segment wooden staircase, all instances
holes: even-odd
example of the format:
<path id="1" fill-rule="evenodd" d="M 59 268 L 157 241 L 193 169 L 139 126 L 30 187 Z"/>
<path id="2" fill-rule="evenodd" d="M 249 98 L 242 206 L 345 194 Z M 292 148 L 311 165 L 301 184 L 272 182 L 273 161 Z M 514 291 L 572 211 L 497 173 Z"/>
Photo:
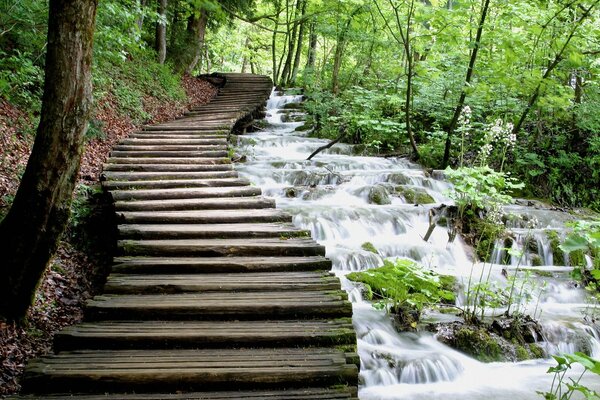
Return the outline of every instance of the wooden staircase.
<path id="1" fill-rule="evenodd" d="M 29 362 L 23 381 L 23 398 L 91 399 L 357 399 L 358 363 L 355 333 L 351 322 L 352 308 L 337 279 L 329 273 L 331 263 L 325 256 L 325 249 L 310 238 L 309 232 L 293 227 L 290 215 L 275 208 L 274 200 L 261 197 L 261 190 L 237 175 L 228 156 L 227 138 L 232 128 L 242 128 L 260 111 L 272 88 L 268 77 L 246 74 L 224 74 L 211 77 L 222 84 L 218 95 L 211 103 L 190 111 L 184 118 L 145 128 L 118 143 L 104 168 L 104 187 L 112 196 L 119 223 L 118 253 L 103 293 L 88 301 L 84 321 L 55 335 L 55 354 Z"/>

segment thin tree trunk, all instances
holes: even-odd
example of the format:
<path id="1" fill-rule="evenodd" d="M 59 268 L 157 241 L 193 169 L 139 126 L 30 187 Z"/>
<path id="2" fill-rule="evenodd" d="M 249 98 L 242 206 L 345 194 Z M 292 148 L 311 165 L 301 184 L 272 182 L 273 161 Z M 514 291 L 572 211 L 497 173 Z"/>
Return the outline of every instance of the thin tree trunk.
<path id="1" fill-rule="evenodd" d="M 158 55 L 158 64 L 164 64 L 166 57 L 167 46 L 166 37 L 166 14 L 167 4 L 168 0 L 158 0 L 158 12 L 160 19 L 157 24 L 156 29 L 156 48 Z"/>
<path id="2" fill-rule="evenodd" d="M 466 98 L 466 92 L 465 88 L 470 85 L 472 78 L 482 35 L 483 29 L 489 8 L 490 0 L 484 0 L 482 7 L 479 24 L 478 26 L 475 40 L 471 54 L 465 81 L 456 107 L 450 124 L 448 128 L 445 145 L 444 155 L 442 163 L 443 168 L 448 167 L 451 145 L 451 139 L 454 132 Z"/>
<path id="3" fill-rule="evenodd" d="M 281 77 L 285 86 L 289 85 L 294 58 L 296 46 L 296 42 L 298 29 L 298 23 L 294 22 L 292 25 L 292 29 L 289 35 L 288 46 L 288 50 L 283 70 Z M 301 11 L 302 5 L 302 0 L 297 0 L 296 5 L 293 16 L 294 20 L 296 20 Z"/>
<path id="4" fill-rule="evenodd" d="M 295 85 L 295 83 L 297 76 L 300 63 L 302 49 L 305 32 L 306 21 L 304 21 L 304 17 L 306 12 L 306 7 L 309 0 L 304 0 L 302 6 L 301 16 L 302 20 L 299 31 L 298 36 L 296 54 L 295 54 L 293 66 L 289 82 L 290 85 Z"/>
<path id="5" fill-rule="evenodd" d="M 206 30 L 208 19 L 208 14 L 205 9 L 200 9 L 200 16 L 192 16 L 191 27 L 192 32 L 193 30 L 195 43 L 194 50 L 194 56 L 192 60 L 186 69 L 186 74 L 191 75 L 198 64 L 202 65 L 202 56 L 204 48 L 204 42 Z"/>
<path id="6" fill-rule="evenodd" d="M 146 5 L 146 0 L 139 0 L 137 4 L 138 10 L 138 16 L 136 20 L 136 24 L 138 27 L 139 31 L 142 31 L 144 19 L 144 9 Z"/>
<path id="7" fill-rule="evenodd" d="M 35 290 L 50 258 L 56 249 L 69 217 L 71 200 L 77 177 L 83 149 L 84 136 L 92 104 L 91 70 L 93 37 L 97 4 L 97 0 L 50 0 L 49 11 L 48 41 L 45 68 L 45 80 L 40 121 L 31 155 L 11 209 L 0 225 L 0 252 L 2 259 L 0 266 L 0 314 L 10 319 L 21 319 L 31 304 Z"/>
<path id="8" fill-rule="evenodd" d="M 248 63 L 248 59 L 247 52 L 246 52 L 243 58 L 242 66 L 241 69 L 241 73 L 246 73 L 246 71 Z M 249 50 L 250 43 L 250 39 L 247 37 L 245 41 L 245 42 L 244 46 L 246 50 Z"/>
<path id="9" fill-rule="evenodd" d="M 307 59 L 306 69 L 314 70 L 316 58 L 316 53 L 318 38 L 316 32 L 316 23 L 313 19 L 310 24 L 309 31 L 309 46 L 308 50 Z"/>

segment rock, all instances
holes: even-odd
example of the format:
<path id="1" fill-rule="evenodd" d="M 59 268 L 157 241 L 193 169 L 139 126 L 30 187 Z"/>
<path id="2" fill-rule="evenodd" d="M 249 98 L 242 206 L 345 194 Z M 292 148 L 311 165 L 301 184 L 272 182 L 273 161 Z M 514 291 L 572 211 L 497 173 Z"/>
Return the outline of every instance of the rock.
<path id="1" fill-rule="evenodd" d="M 420 204 L 431 204 L 436 202 L 431 195 L 429 195 L 425 189 L 416 187 L 401 186 L 397 186 L 395 190 L 398 195 L 403 198 L 407 203 Z"/>
<path id="2" fill-rule="evenodd" d="M 391 200 L 389 194 L 387 190 L 384 186 L 380 185 L 374 185 L 369 191 L 368 200 L 370 204 L 384 205 L 391 204 Z"/>

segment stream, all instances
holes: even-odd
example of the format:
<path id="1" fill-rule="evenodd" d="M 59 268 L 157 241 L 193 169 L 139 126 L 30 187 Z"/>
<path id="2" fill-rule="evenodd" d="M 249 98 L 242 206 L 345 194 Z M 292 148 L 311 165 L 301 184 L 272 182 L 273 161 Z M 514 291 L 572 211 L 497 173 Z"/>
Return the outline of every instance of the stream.
<path id="1" fill-rule="evenodd" d="M 409 258 L 440 273 L 455 276 L 464 286 L 473 272 L 484 269 L 498 286 L 507 286 L 506 274 L 533 269 L 545 271 L 547 276 L 528 275 L 521 292 L 529 294 L 520 306 L 540 320 L 544 332 L 538 343 L 549 354 L 584 350 L 594 358 L 600 358 L 600 334 L 598 327 L 584 322 L 583 313 L 589 310 L 584 291 L 569 280 L 567 260 L 554 260 L 546 231 L 550 228 L 563 235 L 565 222 L 574 219 L 569 214 L 528 205 L 513 205 L 504 210 L 525 217 L 527 224 L 518 221 L 509 223 L 515 239 L 510 245 L 518 251 L 525 246 L 530 249 L 520 260 L 506 254 L 502 240 L 494 251 L 494 264 L 474 263 L 471 249 L 458 237 L 448 244 L 448 230 L 438 225 L 427 243 L 422 239 L 428 228 L 428 212 L 433 207 L 453 203 L 445 194 L 451 184 L 432 177 L 419 166 L 404 159 L 354 156 L 351 145 L 338 144 L 320 153 L 310 161 L 304 161 L 316 149 L 329 141 L 309 137 L 294 130 L 303 124 L 301 113 L 284 105 L 301 102 L 303 96 L 274 94 L 267 103 L 267 125 L 264 130 L 239 136 L 237 152 L 247 157 L 245 162 L 235 164 L 239 174 L 262 188 L 263 195 L 276 199 L 278 207 L 294 215 L 294 225 L 311 231 L 313 238 L 326 246 L 327 256 L 333 261 L 333 272 L 339 277 L 353 304 L 353 320 L 358 339 L 358 350 L 361 360 L 361 384 L 359 393 L 360 399 L 429 399 L 436 398 L 470 400 L 479 399 L 542 399 L 535 391 L 549 391 L 553 377 L 545 371 L 556 363 L 551 358 L 515 362 L 481 363 L 437 341 L 431 332 L 397 332 L 385 312 L 377 310 L 363 298 L 359 287 L 345 278 L 349 272 L 367 270 L 381 265 L 384 258 Z M 424 205 L 406 201 L 403 196 L 393 195 L 385 205 L 371 204 L 373 192 L 399 186 L 415 193 L 430 195 L 434 203 Z M 428 322 L 458 320 L 454 315 L 431 312 L 423 317 Z M 597 375 L 587 374 L 582 383 L 599 390 L 600 383 Z M 361 249 L 364 242 L 373 243 L 379 254 Z M 583 370 L 574 368 L 572 376 L 576 378 Z M 459 294 L 458 307 L 465 297 Z"/>

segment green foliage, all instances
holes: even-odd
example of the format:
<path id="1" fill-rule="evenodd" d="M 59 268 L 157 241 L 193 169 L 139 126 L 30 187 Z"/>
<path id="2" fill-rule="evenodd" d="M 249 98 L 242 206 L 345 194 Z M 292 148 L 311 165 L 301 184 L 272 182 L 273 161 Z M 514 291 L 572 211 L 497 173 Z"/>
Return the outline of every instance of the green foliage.
<path id="1" fill-rule="evenodd" d="M 377 306 L 395 309 L 407 307 L 420 313 L 424 308 L 442 303 L 453 303 L 455 299 L 453 290 L 454 278 L 440 275 L 419 265 L 411 260 L 401 259 L 394 262 L 385 259 L 384 266 L 362 272 L 353 272 L 346 277 L 352 281 L 364 283 L 368 287 L 368 291 L 378 300 Z"/>
<path id="2" fill-rule="evenodd" d="M 456 169 L 448 168 L 445 170 L 445 174 L 449 181 L 453 183 L 454 187 L 448 194 L 454 200 L 459 208 L 460 215 L 463 215 L 467 208 L 487 210 L 495 210 L 499 205 L 508 204 L 512 199 L 509 193 L 513 190 L 522 188 L 524 185 L 518 182 L 507 173 L 497 172 L 486 166 L 479 167 L 464 167 Z"/>
<path id="3" fill-rule="evenodd" d="M 572 274 L 574 278 L 582 283 L 590 293 L 600 299 L 600 221 L 584 221 L 580 220 L 571 224 L 572 229 L 559 247 L 564 253 L 568 254 L 571 266 L 575 267 Z M 587 265 L 586 256 L 590 258 L 591 262 L 591 268 Z"/>
<path id="4" fill-rule="evenodd" d="M 581 395 L 587 400 L 600 400 L 600 394 L 580 383 L 584 374 L 588 372 L 600 376 L 600 362 L 585 354 L 580 352 L 576 352 L 572 354 L 554 355 L 553 357 L 557 365 L 548 369 L 547 373 L 555 375 L 551 387 L 548 392 L 537 391 L 537 393 L 547 400 L 567 400 L 577 393 Z M 566 375 L 572 368 L 574 364 L 579 364 L 584 367 L 584 372 L 575 379 L 569 377 L 568 380 Z"/>

